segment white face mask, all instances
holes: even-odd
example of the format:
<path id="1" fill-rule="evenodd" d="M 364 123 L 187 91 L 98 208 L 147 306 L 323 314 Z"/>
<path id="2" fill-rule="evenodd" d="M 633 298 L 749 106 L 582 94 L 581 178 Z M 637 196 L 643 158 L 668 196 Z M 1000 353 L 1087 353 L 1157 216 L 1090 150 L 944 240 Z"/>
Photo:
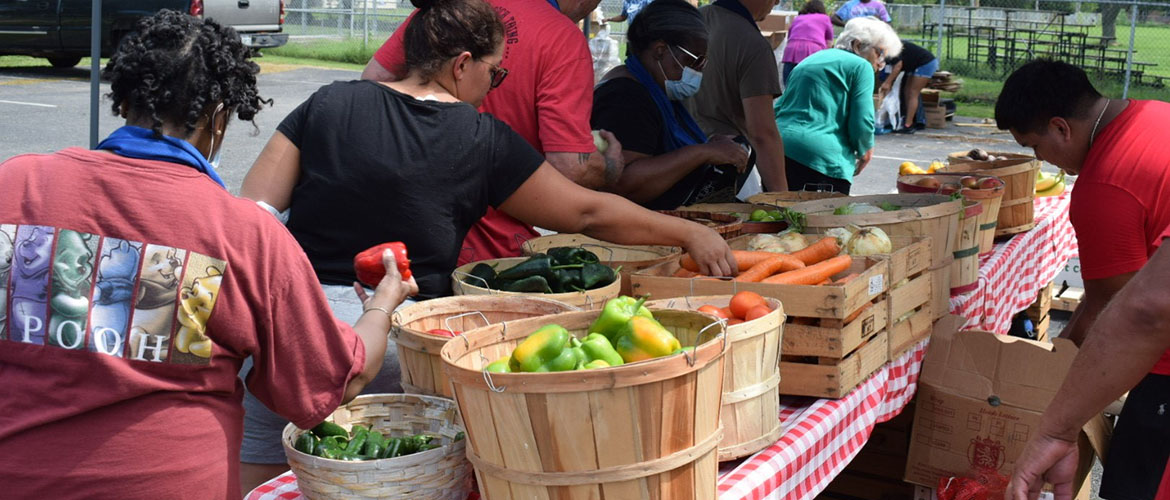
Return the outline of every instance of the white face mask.
<path id="1" fill-rule="evenodd" d="M 699 90 L 702 78 L 702 73 L 688 66 L 682 65 L 674 55 L 673 51 L 668 47 L 668 50 L 678 65 L 683 68 L 682 75 L 680 80 L 675 80 L 665 79 L 665 90 L 668 98 L 672 100 L 683 100 L 696 94 Z M 661 62 L 659 61 L 660 70 L 665 78 L 665 73 L 661 66 Z"/>

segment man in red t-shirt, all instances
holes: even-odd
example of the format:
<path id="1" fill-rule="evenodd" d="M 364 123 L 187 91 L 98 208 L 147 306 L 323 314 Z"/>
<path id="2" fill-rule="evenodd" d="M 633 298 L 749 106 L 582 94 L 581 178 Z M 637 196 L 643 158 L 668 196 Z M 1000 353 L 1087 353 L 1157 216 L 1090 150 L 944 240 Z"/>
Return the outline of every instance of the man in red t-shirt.
<path id="1" fill-rule="evenodd" d="M 1054 164 L 1069 174 L 1078 175 L 1071 198 L 1070 219 L 1077 235 L 1086 295 L 1062 335 L 1080 344 L 1106 305 L 1148 261 L 1170 223 L 1170 136 L 1164 131 L 1170 116 L 1170 104 L 1157 101 L 1133 101 L 1106 98 L 1094 89 L 1083 70 L 1065 63 L 1042 60 L 1023 65 L 1007 79 L 996 105 L 998 128 L 1010 130 L 1020 145 L 1033 148 L 1038 158 Z M 1169 402 L 1164 391 L 1170 391 L 1170 352 L 1166 352 L 1130 394 L 1112 440 L 1100 494 L 1109 500 L 1150 498 L 1156 491 L 1170 454 L 1170 424 L 1143 410 Z"/>
<path id="2" fill-rule="evenodd" d="M 598 0 L 489 0 L 499 14 L 506 30 L 505 52 L 501 67 L 509 71 L 506 81 L 486 96 L 480 110 L 491 114 L 513 128 L 565 176 L 583 186 L 596 189 L 612 185 L 620 175 L 622 166 L 620 145 L 610 133 L 602 133 L 611 145 L 605 155 L 600 154 L 594 144 L 590 130 L 589 116 L 592 106 L 593 66 L 586 39 L 575 25 L 597 7 Z M 522 242 L 538 235 L 532 227 L 489 207 L 487 214 L 471 229 L 464 242 L 458 264 L 493 258 L 520 256 Z M 413 20 L 413 12 L 375 54 L 361 75 L 364 80 L 395 81 L 403 76 L 405 27 Z"/>
<path id="3" fill-rule="evenodd" d="M 1006 496 L 1006 500 L 1032 500 L 1046 482 L 1053 484 L 1057 500 L 1071 500 L 1078 463 L 1077 437 L 1083 425 L 1136 383 L 1146 384 L 1147 374 L 1170 345 L 1170 244 L 1162 244 L 1163 249 L 1154 253 L 1148 262 L 1116 296 L 1090 329 L 1060 389 L 1042 416 L 1041 423 L 1016 462 L 1016 469 Z M 1106 474 L 1118 467 L 1137 465 L 1161 478 L 1143 482 L 1139 488 L 1106 490 L 1103 482 L 1100 496 L 1109 500 L 1119 499 L 1170 500 L 1170 476 L 1165 463 L 1139 463 L 1149 457 L 1116 456 L 1116 435 L 1110 445 Z M 1139 398 L 1149 402 L 1137 402 L 1141 412 L 1149 414 L 1146 419 L 1163 428 L 1170 426 L 1170 415 L 1165 411 L 1170 399 L 1170 386 L 1164 385 Z M 1170 236 L 1170 227 L 1154 240 L 1155 247 Z M 1131 408 L 1135 394 L 1131 391 L 1122 418 Z M 1123 464 L 1116 463 L 1114 458 L 1121 458 Z"/>

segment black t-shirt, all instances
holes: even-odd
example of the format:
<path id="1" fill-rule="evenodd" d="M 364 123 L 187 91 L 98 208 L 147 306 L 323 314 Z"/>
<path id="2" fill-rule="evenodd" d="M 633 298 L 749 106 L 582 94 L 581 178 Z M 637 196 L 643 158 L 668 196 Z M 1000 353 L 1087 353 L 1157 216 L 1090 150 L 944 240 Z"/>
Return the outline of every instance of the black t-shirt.
<path id="1" fill-rule="evenodd" d="M 351 259 L 362 250 L 381 243 L 400 240 L 406 244 L 422 298 L 450 295 L 450 277 L 467 231 L 491 206 L 498 207 L 544 162 L 543 157 L 507 125 L 465 103 L 447 103 L 419 100 L 370 81 L 336 82 L 321 88 L 289 115 L 277 128 L 300 149 L 300 176 L 293 190 L 288 229 L 302 246 L 322 283 L 347 285 L 356 280 Z"/>
<path id="2" fill-rule="evenodd" d="M 668 152 L 664 131 L 665 123 L 661 113 L 650 94 L 641 83 L 631 78 L 617 77 L 603 83 L 595 89 L 591 119 L 591 128 L 608 130 L 616 136 L 623 149 L 651 156 L 657 156 Z M 674 209 L 682 205 L 707 201 L 732 201 L 735 193 L 727 191 L 735 186 L 736 178 L 735 169 L 730 167 L 717 168 L 708 166 L 699 166 L 657 198 L 643 205 L 651 209 Z"/>
<path id="3" fill-rule="evenodd" d="M 903 41 L 903 48 L 899 56 L 889 59 L 887 63 L 891 67 L 899 61 L 903 63 L 902 72 L 912 72 L 936 58 L 929 50 L 910 42 Z"/>

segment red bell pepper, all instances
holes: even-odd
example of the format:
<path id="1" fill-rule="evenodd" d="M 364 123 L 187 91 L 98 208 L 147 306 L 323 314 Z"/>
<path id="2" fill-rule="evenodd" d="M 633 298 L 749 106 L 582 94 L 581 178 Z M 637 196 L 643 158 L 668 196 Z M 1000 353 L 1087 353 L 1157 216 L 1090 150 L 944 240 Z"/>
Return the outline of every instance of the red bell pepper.
<path id="1" fill-rule="evenodd" d="M 357 254 L 354 259 L 354 270 L 359 281 L 370 286 L 377 286 L 385 276 L 385 269 L 382 263 L 383 252 L 388 249 L 392 251 L 395 258 L 398 270 L 403 280 L 409 280 L 412 275 L 406 247 L 402 242 L 391 242 L 374 246 Z"/>
<path id="2" fill-rule="evenodd" d="M 444 329 L 432 329 L 427 331 L 428 334 L 439 336 L 448 337 L 453 337 L 461 332 L 457 332 Z"/>

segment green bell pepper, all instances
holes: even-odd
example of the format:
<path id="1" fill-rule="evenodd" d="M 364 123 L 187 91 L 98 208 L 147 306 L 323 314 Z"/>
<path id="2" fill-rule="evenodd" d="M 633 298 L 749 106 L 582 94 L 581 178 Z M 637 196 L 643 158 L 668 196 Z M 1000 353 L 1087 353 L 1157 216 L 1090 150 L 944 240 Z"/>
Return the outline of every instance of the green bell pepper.
<path id="1" fill-rule="evenodd" d="M 491 363 L 485 367 L 485 371 L 496 373 L 509 373 L 512 371 L 509 365 L 509 357 L 505 357 L 497 360 Z"/>
<path id="2" fill-rule="evenodd" d="M 513 350 L 509 364 L 512 372 L 527 372 L 550 371 L 546 365 L 559 357 L 570 344 L 569 340 L 573 336 L 564 328 L 555 324 L 550 324 L 541 327 L 527 337 Z"/>
<path id="3" fill-rule="evenodd" d="M 594 369 L 610 367 L 612 366 L 604 360 L 600 359 L 597 359 L 583 365 L 581 369 Z"/>
<path id="4" fill-rule="evenodd" d="M 611 343 L 605 336 L 599 333 L 591 333 L 581 342 L 581 346 L 586 358 L 586 368 L 594 361 L 601 360 L 606 362 L 607 366 L 618 366 L 623 364 L 623 360 Z"/>
<path id="5" fill-rule="evenodd" d="M 581 347 L 581 342 L 574 337 L 570 336 L 569 344 L 564 348 L 558 356 L 536 370 L 539 372 L 551 372 L 566 371 L 578 369 L 585 363 L 585 354 Z"/>
<path id="6" fill-rule="evenodd" d="M 616 344 L 617 334 L 633 316 L 638 316 L 648 318 L 653 318 L 651 312 L 643 306 L 648 296 L 637 299 L 626 296 L 622 296 L 607 301 L 599 317 L 590 327 L 588 331 L 592 333 L 600 333 L 610 340 L 611 344 Z"/>
<path id="7" fill-rule="evenodd" d="M 682 347 L 674 335 L 654 319 L 639 316 L 635 316 L 626 324 L 618 334 L 618 339 L 614 346 L 626 363 L 630 363 L 669 355 Z"/>

